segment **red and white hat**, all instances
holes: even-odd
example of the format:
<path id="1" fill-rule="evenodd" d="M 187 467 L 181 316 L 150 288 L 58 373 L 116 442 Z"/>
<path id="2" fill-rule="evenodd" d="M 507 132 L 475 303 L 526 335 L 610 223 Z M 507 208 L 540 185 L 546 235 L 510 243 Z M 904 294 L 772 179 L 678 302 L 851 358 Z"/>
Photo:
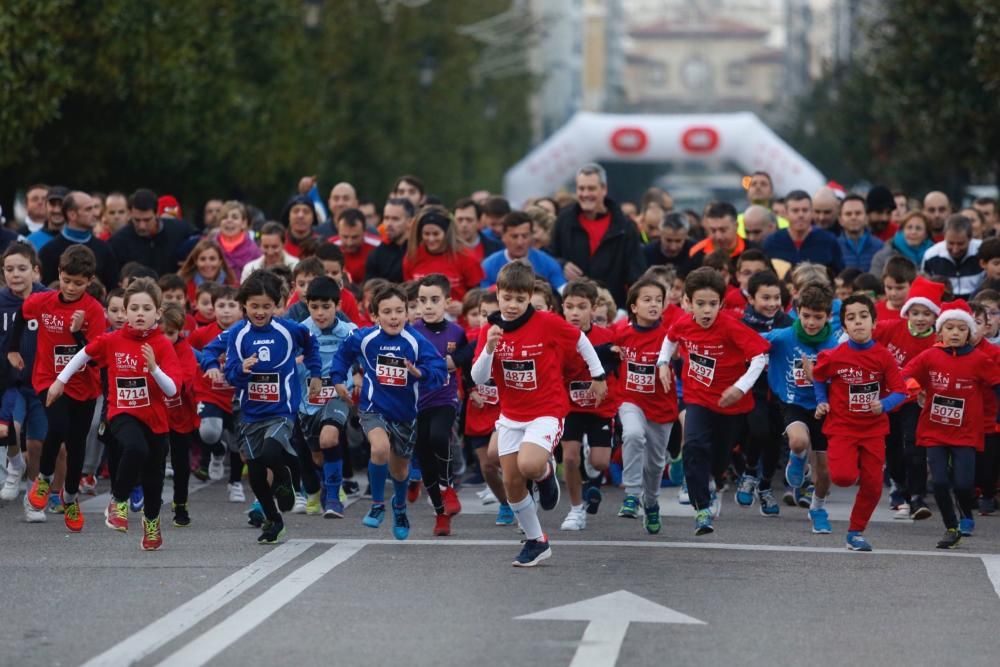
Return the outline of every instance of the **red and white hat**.
<path id="1" fill-rule="evenodd" d="M 941 313 L 941 303 L 944 295 L 945 285 L 920 276 L 914 280 L 909 291 L 907 300 L 900 309 L 900 316 L 905 317 L 910 307 L 914 305 L 923 305 L 937 315 Z"/>
<path id="2" fill-rule="evenodd" d="M 943 304 L 943 309 L 936 321 L 936 331 L 940 332 L 945 322 L 951 320 L 958 320 L 966 323 L 970 330 L 970 332 L 974 332 L 976 328 L 975 320 L 968 304 L 962 298 L 954 301 Z"/>

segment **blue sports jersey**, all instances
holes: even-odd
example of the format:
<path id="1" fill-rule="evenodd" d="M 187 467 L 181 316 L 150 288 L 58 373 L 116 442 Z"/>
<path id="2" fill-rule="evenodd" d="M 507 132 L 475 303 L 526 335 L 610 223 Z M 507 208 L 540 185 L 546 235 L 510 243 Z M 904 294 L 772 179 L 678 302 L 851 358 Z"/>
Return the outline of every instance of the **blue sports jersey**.
<path id="1" fill-rule="evenodd" d="M 13 293 L 7 286 L 0 290 L 0 370 L 0 375 L 3 387 L 7 388 L 23 384 L 31 388 L 31 374 L 34 363 L 37 341 L 37 320 L 27 322 L 21 339 L 19 351 L 24 362 L 24 371 L 19 371 L 11 366 L 7 360 L 9 336 L 14 327 L 15 320 L 19 315 L 24 300 Z M 32 294 L 50 291 L 45 286 L 36 282 L 32 287 Z"/>
<path id="2" fill-rule="evenodd" d="M 814 363 L 819 352 L 837 347 L 837 336 L 832 334 L 824 341 L 817 345 L 812 345 L 802 342 L 796 334 L 794 326 L 761 333 L 764 338 L 770 342 L 769 363 L 767 370 L 767 381 L 773 395 L 784 403 L 793 404 L 811 410 L 815 409 L 817 405 L 812 381 L 806 375 L 802 366 L 802 356 L 806 355 Z"/>
<path id="3" fill-rule="evenodd" d="M 326 330 L 320 329 L 310 317 L 304 320 L 301 324 L 309 330 L 317 342 L 322 365 L 323 390 L 318 400 L 310 401 L 308 392 L 309 374 L 304 364 L 298 365 L 302 399 L 299 409 L 301 413 L 312 415 L 319 411 L 328 400 L 336 396 L 329 376 L 335 354 L 344 342 L 357 327 L 352 323 L 335 320 L 332 327 Z"/>
<path id="4" fill-rule="evenodd" d="M 266 326 L 258 328 L 245 319 L 227 330 L 225 373 L 227 381 L 241 393 L 240 399 L 241 419 L 247 422 L 258 422 L 281 417 L 293 419 L 298 411 L 301 393 L 297 375 L 296 357 L 301 354 L 312 378 L 321 377 L 322 365 L 317 342 L 307 328 L 296 322 L 282 318 L 273 318 Z M 258 360 L 249 373 L 243 372 L 243 361 L 255 354 Z"/>
<path id="5" fill-rule="evenodd" d="M 416 419 L 418 401 L 421 392 L 431 391 L 444 384 L 448 375 L 445 361 L 430 342 L 407 323 L 398 335 L 389 335 L 378 326 L 353 331 L 335 355 L 330 379 L 336 384 L 344 383 L 353 363 L 361 361 L 363 377 L 360 410 L 368 412 L 378 412 L 388 421 L 405 422 Z M 410 374 L 405 365 L 405 360 L 414 365 L 422 373 L 419 380 Z"/>

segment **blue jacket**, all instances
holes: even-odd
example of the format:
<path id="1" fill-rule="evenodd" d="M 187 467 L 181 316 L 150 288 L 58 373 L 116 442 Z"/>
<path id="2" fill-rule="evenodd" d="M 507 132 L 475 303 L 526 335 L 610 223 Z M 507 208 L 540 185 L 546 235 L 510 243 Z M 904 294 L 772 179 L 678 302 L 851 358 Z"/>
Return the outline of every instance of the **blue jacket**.
<path id="1" fill-rule="evenodd" d="M 554 258 L 545 252 L 532 248 L 530 248 L 527 257 L 536 274 L 550 283 L 555 290 L 561 289 L 566 283 L 562 268 Z M 497 277 L 501 269 L 512 261 L 508 258 L 506 249 L 495 252 L 482 261 L 485 277 L 481 284 L 482 287 L 489 287 L 496 284 Z"/>
<path id="2" fill-rule="evenodd" d="M 266 326 L 258 328 L 245 319 L 227 330 L 227 344 L 225 370 L 226 380 L 240 392 L 241 418 L 248 422 L 258 422 L 276 418 L 294 418 L 298 409 L 301 393 L 297 375 L 296 357 L 301 354 L 312 378 L 321 377 L 322 365 L 317 342 L 305 326 L 283 318 L 274 318 Z M 256 353 L 258 361 L 248 374 L 243 371 L 243 361 Z"/>
<path id="3" fill-rule="evenodd" d="M 797 248 L 791 238 L 787 229 L 781 229 L 770 236 L 764 241 L 763 250 L 771 258 L 781 259 L 789 262 L 794 265 L 807 261 L 831 267 L 837 274 L 845 267 L 840 246 L 835 236 L 822 229 L 813 228 L 803 241 L 801 248 Z"/>
<path id="4" fill-rule="evenodd" d="M 377 326 L 356 330 L 344 342 L 335 355 L 330 376 L 334 384 L 344 384 L 353 363 L 361 361 L 363 374 L 360 411 L 380 413 L 386 420 L 394 422 L 407 422 L 415 420 L 420 393 L 433 390 L 443 385 L 448 377 L 446 362 L 428 340 L 407 324 L 398 335 L 389 335 Z M 421 377 L 418 381 L 405 368 L 405 361 L 409 361 L 420 371 Z"/>
<path id="5" fill-rule="evenodd" d="M 34 363 L 37 341 L 37 322 L 28 322 L 21 339 L 19 351 L 24 362 L 24 371 L 19 371 L 10 366 L 7 359 L 9 333 L 13 330 L 15 318 L 19 316 L 23 300 L 14 294 L 7 286 L 0 290 L 0 378 L 2 382 L 1 387 L 7 388 L 21 384 L 31 388 L 31 374 Z M 34 283 L 32 287 L 32 293 L 50 291 L 40 283 Z"/>
<path id="6" fill-rule="evenodd" d="M 346 323 L 339 320 L 335 320 L 332 327 L 326 330 L 320 329 L 310 317 L 301 323 L 312 335 L 316 339 L 322 364 L 322 371 L 325 394 L 331 394 L 333 383 L 329 380 L 329 375 L 335 355 L 344 342 L 357 327 L 352 323 Z M 312 415 L 319 411 L 323 405 L 310 403 L 308 388 L 310 376 L 308 370 L 304 364 L 298 364 L 302 401 L 299 409 L 301 413 Z M 327 397 L 332 398 L 333 394 Z"/>
<path id="7" fill-rule="evenodd" d="M 801 359 L 804 354 L 814 362 L 821 351 L 839 346 L 838 339 L 831 326 L 831 335 L 824 341 L 817 345 L 811 345 L 800 341 L 793 326 L 760 334 L 772 344 L 769 353 L 769 362 L 767 370 L 767 381 L 773 395 L 784 403 L 793 404 L 813 411 L 817 405 L 812 382 L 803 374 Z"/>
<path id="8" fill-rule="evenodd" d="M 865 230 L 861 238 L 857 241 L 850 239 L 845 234 L 837 237 L 845 268 L 857 268 L 863 272 L 869 272 L 875 254 L 885 245 L 880 239 L 873 237 L 869 231 Z"/>

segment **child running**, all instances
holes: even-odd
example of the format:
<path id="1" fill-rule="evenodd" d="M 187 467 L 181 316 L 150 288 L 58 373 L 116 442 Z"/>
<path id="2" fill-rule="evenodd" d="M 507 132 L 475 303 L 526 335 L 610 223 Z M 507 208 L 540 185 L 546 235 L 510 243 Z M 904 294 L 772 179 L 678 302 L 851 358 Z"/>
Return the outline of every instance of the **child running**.
<path id="1" fill-rule="evenodd" d="M 179 382 L 174 396 L 165 398 L 169 425 L 169 457 L 174 472 L 173 481 L 173 526 L 186 528 L 191 522 L 188 506 L 188 496 L 190 476 L 190 456 L 191 446 L 197 436 L 197 416 L 194 384 L 201 374 L 191 346 L 181 335 L 185 322 L 185 310 L 177 304 L 164 304 L 161 318 L 163 333 L 172 344 L 179 363 Z"/>

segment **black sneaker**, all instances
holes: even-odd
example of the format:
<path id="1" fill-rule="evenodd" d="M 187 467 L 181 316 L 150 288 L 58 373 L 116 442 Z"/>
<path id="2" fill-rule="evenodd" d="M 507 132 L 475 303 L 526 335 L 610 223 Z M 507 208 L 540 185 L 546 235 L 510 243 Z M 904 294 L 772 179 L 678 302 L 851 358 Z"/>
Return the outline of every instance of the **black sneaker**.
<path id="1" fill-rule="evenodd" d="M 536 482 L 538 493 L 539 503 L 542 509 L 548 511 L 554 509 L 558 504 L 560 497 L 560 488 L 555 474 L 556 470 L 554 459 L 550 458 L 549 462 L 550 472 L 549 476 L 542 480 Z"/>
<path id="2" fill-rule="evenodd" d="M 174 512 L 173 525 L 176 527 L 186 527 L 190 526 L 191 522 L 190 516 L 187 509 L 187 504 L 185 503 L 178 504 L 174 502 L 173 507 L 173 514 Z"/>
<path id="3" fill-rule="evenodd" d="M 583 499 L 586 504 L 586 513 L 592 515 L 596 515 L 603 498 L 602 492 L 598 485 L 590 483 L 583 489 Z"/>
<path id="4" fill-rule="evenodd" d="M 258 543 L 263 544 L 275 544 L 285 536 L 285 529 L 282 519 L 273 522 L 265 520 L 262 527 L 262 532 L 258 539 Z"/>
<path id="5" fill-rule="evenodd" d="M 997 502 L 995 498 L 990 498 L 982 497 L 979 501 L 979 513 L 983 516 L 988 516 L 994 514 L 997 510 Z"/>
<path id="6" fill-rule="evenodd" d="M 951 528 L 953 529 L 947 529 L 943 538 L 937 543 L 936 548 L 941 549 L 953 549 L 957 547 L 961 540 L 962 536 L 958 529 Z"/>
<path id="7" fill-rule="evenodd" d="M 910 507 L 910 516 L 911 520 L 923 520 L 931 517 L 932 513 L 924 500 L 918 497 L 911 500 Z"/>
<path id="8" fill-rule="evenodd" d="M 276 484 L 273 488 L 273 493 L 279 510 L 284 513 L 291 511 L 295 503 L 295 493 L 291 485 L 290 476 L 286 469 L 286 476 L 285 480 Z"/>
<path id="9" fill-rule="evenodd" d="M 516 567 L 532 567 L 537 565 L 543 560 L 548 559 L 551 555 L 551 551 L 548 540 L 544 536 L 540 539 L 536 540 L 526 540 L 521 551 L 512 564 Z"/>
<path id="10" fill-rule="evenodd" d="M 349 497 L 356 497 L 360 492 L 360 485 L 356 481 L 348 479 L 344 479 L 342 483 L 342 488 L 345 494 Z"/>

